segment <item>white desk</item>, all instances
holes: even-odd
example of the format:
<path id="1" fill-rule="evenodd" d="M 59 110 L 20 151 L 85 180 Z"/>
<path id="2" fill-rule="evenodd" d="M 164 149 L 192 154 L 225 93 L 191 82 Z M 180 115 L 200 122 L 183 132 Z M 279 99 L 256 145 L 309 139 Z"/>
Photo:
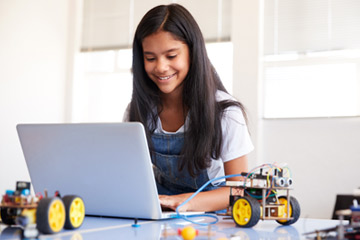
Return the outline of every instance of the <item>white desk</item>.
<path id="1" fill-rule="evenodd" d="M 177 235 L 177 229 L 189 225 L 188 223 L 183 220 L 178 219 L 174 220 L 152 221 L 138 220 L 139 227 L 132 227 L 134 220 L 111 218 L 86 217 L 82 226 L 76 230 L 64 230 L 58 234 L 50 235 L 41 235 L 39 239 L 60 240 L 73 240 L 128 239 L 137 239 L 146 240 L 161 239 L 168 240 L 183 239 Z M 204 226 L 191 225 L 199 230 L 199 236 L 195 238 L 196 240 L 207 239 L 211 239 L 215 240 L 221 237 L 225 237 L 229 239 L 239 240 L 248 239 L 307 239 L 303 234 L 304 233 L 325 228 L 334 227 L 340 223 L 336 220 L 299 219 L 295 224 L 288 226 L 283 226 L 274 221 L 267 220 L 263 221 L 260 220 L 258 224 L 252 228 L 242 228 L 236 227 L 233 220 L 225 220 L 220 217 L 220 221 L 211 227 L 212 236 L 208 237 L 208 228 Z M 0 239 L 22 239 L 15 227 L 9 227 L 0 224 Z M 165 238 L 164 234 L 168 235 Z"/>

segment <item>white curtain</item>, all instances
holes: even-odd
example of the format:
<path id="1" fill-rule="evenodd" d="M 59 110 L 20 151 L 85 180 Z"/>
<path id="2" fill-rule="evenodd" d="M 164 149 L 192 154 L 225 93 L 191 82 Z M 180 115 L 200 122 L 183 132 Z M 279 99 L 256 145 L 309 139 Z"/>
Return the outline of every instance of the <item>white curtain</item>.
<path id="1" fill-rule="evenodd" d="M 202 31 L 207 42 L 230 40 L 231 18 L 231 0 L 177 0 L 179 1 L 170 0 L 84 0 L 83 24 L 82 45 L 82 50 L 86 51 L 93 50 L 115 49 L 122 48 L 127 48 L 131 47 L 134 32 L 138 23 L 146 12 L 157 5 L 163 4 L 178 3 L 186 7 L 192 14 L 198 23 Z"/>
<path id="2" fill-rule="evenodd" d="M 265 55 L 269 55 L 298 52 L 298 53 L 322 51 L 351 49 L 360 48 L 360 0 L 264 0 L 265 5 L 264 14 L 264 51 Z"/>

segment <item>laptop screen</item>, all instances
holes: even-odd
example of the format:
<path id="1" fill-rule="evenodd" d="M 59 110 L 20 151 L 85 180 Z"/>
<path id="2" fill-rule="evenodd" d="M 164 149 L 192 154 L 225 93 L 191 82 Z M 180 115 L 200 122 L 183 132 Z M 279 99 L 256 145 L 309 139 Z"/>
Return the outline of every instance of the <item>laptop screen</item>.
<path id="1" fill-rule="evenodd" d="M 84 200 L 87 215 L 93 215 L 151 219 L 161 218 L 161 211 L 151 161 L 144 130 L 142 123 L 82 123 L 60 124 L 18 124 L 17 129 L 21 145 L 35 192 L 43 193 L 46 188 L 50 195 L 59 190 L 62 196 L 72 194 L 81 196 Z"/>

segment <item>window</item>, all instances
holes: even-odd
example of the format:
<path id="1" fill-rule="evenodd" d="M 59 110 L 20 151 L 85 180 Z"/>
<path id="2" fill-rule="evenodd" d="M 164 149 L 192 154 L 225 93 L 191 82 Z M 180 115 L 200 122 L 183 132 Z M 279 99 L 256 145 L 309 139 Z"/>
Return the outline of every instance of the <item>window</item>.
<path id="1" fill-rule="evenodd" d="M 125 50 L 117 50 L 93 52 L 81 52 L 78 67 L 78 75 L 75 80 L 75 84 L 73 102 L 73 122 L 102 122 L 121 121 L 126 107 L 131 99 L 132 87 L 131 60 L 132 55 L 130 48 Z"/>
<path id="2" fill-rule="evenodd" d="M 298 62 L 294 64 L 273 66 L 267 65 L 265 72 L 265 86 L 264 107 L 265 111 L 264 114 L 265 118 L 300 117 L 317 117 L 340 116 L 352 116 L 359 115 L 359 87 L 358 74 L 359 64 L 352 62 L 328 63 L 324 61 L 319 61 L 320 63 L 313 63 L 301 64 Z"/>
<path id="3" fill-rule="evenodd" d="M 265 0 L 264 35 L 264 118 L 317 117 L 360 116 L 360 31 L 359 27 L 360 23 L 360 2 L 355 0 L 305 0 L 299 1 L 277 0 Z"/>

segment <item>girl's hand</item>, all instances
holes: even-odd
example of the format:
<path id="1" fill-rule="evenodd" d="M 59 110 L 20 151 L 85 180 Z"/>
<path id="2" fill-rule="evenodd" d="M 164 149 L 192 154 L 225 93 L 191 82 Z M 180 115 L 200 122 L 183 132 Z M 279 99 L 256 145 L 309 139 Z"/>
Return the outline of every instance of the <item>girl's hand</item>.
<path id="1" fill-rule="evenodd" d="M 160 205 L 161 203 L 162 208 L 174 210 L 175 211 L 178 206 L 182 203 L 188 198 L 187 194 L 180 194 L 178 195 L 159 195 Z M 183 212 L 189 210 L 189 203 L 187 203 L 178 210 Z"/>
<path id="2" fill-rule="evenodd" d="M 220 187 L 220 188 L 208 191 L 204 191 L 197 194 L 194 198 L 179 209 L 179 211 L 188 211 L 205 212 L 221 210 L 227 208 L 229 205 L 229 187 Z M 184 194 L 172 195 L 159 195 L 160 203 L 163 208 L 174 210 L 182 203 L 187 199 L 194 193 L 182 193 Z M 242 172 L 247 171 L 247 156 L 243 156 L 226 162 L 224 164 L 225 175 L 237 174 Z M 233 181 L 239 181 L 241 177 L 234 177 L 227 179 Z"/>

